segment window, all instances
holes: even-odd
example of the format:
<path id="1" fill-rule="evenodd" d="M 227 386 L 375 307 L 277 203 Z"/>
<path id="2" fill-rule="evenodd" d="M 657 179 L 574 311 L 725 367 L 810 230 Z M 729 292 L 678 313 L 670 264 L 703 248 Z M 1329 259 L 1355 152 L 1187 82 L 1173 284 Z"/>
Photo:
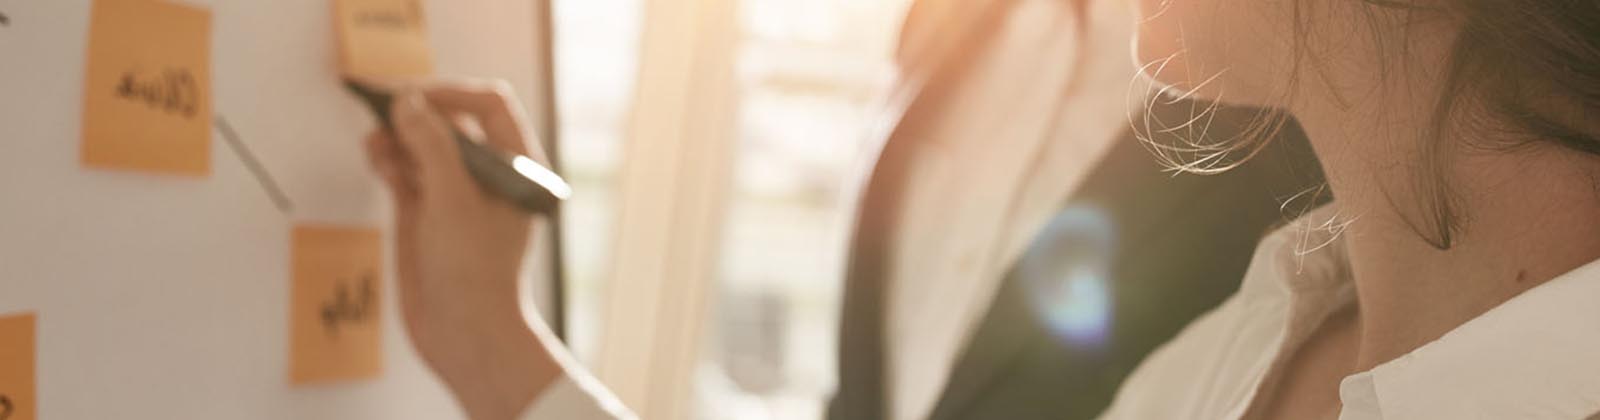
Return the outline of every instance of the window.
<path id="1" fill-rule="evenodd" d="M 892 53 L 907 0 L 739 0 L 738 102 L 738 148 L 715 290 L 697 380 L 696 419 L 813 419 L 820 418 L 826 398 L 834 388 L 835 348 L 850 201 L 844 195 L 857 182 L 871 126 L 894 75 Z M 557 88 L 564 170 L 577 191 L 565 212 L 569 340 L 580 359 L 593 363 L 601 327 L 603 278 L 609 273 L 619 167 L 638 68 L 642 2 L 635 0 L 564 0 L 555 2 Z"/>
<path id="2" fill-rule="evenodd" d="M 837 323 L 852 201 L 845 196 L 859 179 L 870 128 L 895 74 L 892 56 L 906 0 L 850 1 L 744 0 L 740 2 L 743 43 L 737 62 L 740 79 L 739 151 L 721 257 L 721 272 L 700 376 L 701 402 L 709 407 L 698 417 L 708 419 L 821 419 L 824 405 L 835 386 Z"/>
<path id="3" fill-rule="evenodd" d="M 563 239 L 566 255 L 568 341 L 581 361 L 590 362 L 598 346 L 602 281 L 608 270 L 608 253 L 615 216 L 617 176 L 637 70 L 640 0 L 560 0 L 553 3 L 556 84 L 562 160 L 564 175 L 578 193 L 565 204 Z"/>

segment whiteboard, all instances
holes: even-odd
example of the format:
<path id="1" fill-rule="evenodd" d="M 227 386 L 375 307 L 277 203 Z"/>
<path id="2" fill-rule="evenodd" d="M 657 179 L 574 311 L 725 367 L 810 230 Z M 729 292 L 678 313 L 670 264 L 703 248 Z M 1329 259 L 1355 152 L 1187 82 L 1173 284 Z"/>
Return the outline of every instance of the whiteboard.
<path id="1" fill-rule="evenodd" d="M 0 31 L 0 316 L 29 311 L 38 314 L 37 388 L 40 419 L 453 419 L 464 415 L 411 349 L 399 324 L 393 285 L 383 287 L 383 374 L 379 379 L 294 388 L 288 385 L 289 236 L 295 221 L 382 227 L 387 231 L 388 199 L 368 171 L 358 140 L 372 125 L 367 111 L 338 88 L 329 0 L 189 0 L 212 11 L 212 97 L 216 114 L 226 118 L 295 204 L 292 216 L 281 213 L 219 135 L 212 133 L 212 175 L 200 178 L 86 169 L 79 164 L 80 116 L 90 0 L 0 0 L 0 12 L 11 19 Z M 426 5 L 437 74 L 508 79 L 527 104 L 538 96 L 533 2 L 507 0 L 429 0 Z M 394 279 L 392 259 L 387 261 L 385 281 Z"/>

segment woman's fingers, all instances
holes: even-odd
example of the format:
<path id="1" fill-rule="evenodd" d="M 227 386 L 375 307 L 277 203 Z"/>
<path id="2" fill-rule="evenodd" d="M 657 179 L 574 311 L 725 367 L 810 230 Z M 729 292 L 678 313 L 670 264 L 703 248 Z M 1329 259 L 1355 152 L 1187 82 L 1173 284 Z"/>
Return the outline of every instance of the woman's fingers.
<path id="1" fill-rule="evenodd" d="M 365 146 L 369 162 L 373 169 L 402 206 L 415 199 L 416 193 L 415 179 L 412 175 L 412 164 L 410 159 L 398 145 L 395 139 L 382 130 L 378 130 L 368 135 L 365 141 Z"/>
<path id="2" fill-rule="evenodd" d="M 424 88 L 424 93 L 430 104 L 447 115 L 465 114 L 474 118 L 485 132 L 487 143 L 504 151 L 527 155 L 542 160 L 543 156 L 526 144 L 532 137 L 525 119 L 526 114 L 512 92 L 510 87 L 502 82 L 469 82 L 444 83 Z"/>
<path id="3" fill-rule="evenodd" d="M 460 152 L 445 121 L 430 107 L 423 95 L 417 92 L 408 92 L 399 96 L 392 106 L 391 113 L 395 133 L 404 149 L 404 153 L 409 156 L 414 164 L 415 177 L 422 194 L 432 194 L 451 191 L 469 191 L 474 187 L 468 180 L 468 176 L 460 157 Z"/>
<path id="4" fill-rule="evenodd" d="M 417 189 L 412 162 L 394 138 L 380 129 L 367 136 L 365 144 L 370 163 L 391 192 L 395 201 L 395 218 L 394 233 L 397 245 L 398 292 L 404 309 L 415 307 L 404 303 L 417 301 L 416 294 L 420 286 L 416 268 L 418 258 L 415 247 L 417 223 Z M 416 313 L 408 310 L 404 314 L 407 322 L 414 322 Z"/>

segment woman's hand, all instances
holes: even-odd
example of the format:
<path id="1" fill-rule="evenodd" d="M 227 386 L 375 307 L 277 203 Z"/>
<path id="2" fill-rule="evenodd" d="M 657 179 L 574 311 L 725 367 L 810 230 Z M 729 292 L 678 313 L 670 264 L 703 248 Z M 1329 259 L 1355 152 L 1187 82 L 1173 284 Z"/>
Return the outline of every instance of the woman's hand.
<path id="1" fill-rule="evenodd" d="M 475 120 L 489 146 L 541 159 L 543 154 L 529 148 L 529 134 L 522 110 L 503 83 L 454 83 L 400 90 L 391 110 L 394 134 L 380 130 L 368 136 L 365 144 L 373 167 L 389 187 L 395 202 L 396 259 L 400 300 L 405 326 L 417 351 L 454 392 L 473 420 L 511 419 L 561 372 L 545 344 L 556 343 L 540 319 L 525 317 L 524 308 L 532 305 L 518 279 L 532 225 L 531 217 L 503 201 L 488 196 L 471 180 L 448 129 L 464 119 Z"/>

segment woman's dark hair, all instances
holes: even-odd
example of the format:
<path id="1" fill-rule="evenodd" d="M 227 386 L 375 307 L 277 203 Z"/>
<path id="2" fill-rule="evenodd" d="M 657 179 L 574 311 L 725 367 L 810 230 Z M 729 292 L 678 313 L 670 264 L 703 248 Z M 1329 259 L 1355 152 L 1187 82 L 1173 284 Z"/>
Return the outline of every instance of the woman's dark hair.
<path id="1" fill-rule="evenodd" d="M 1401 211 L 1414 230 L 1437 249 L 1451 248 L 1465 218 L 1455 211 L 1454 196 L 1444 174 L 1450 166 L 1445 148 L 1462 146 L 1451 139 L 1464 128 L 1499 134 L 1491 147 L 1510 148 L 1546 141 L 1584 153 L 1600 155 L 1600 97 L 1600 0 L 1353 0 L 1365 3 L 1363 10 L 1374 28 L 1391 27 L 1404 28 L 1423 19 L 1449 19 L 1460 27 L 1450 51 L 1448 66 L 1425 140 L 1413 200 L 1390 199 L 1392 203 L 1418 206 L 1413 212 Z M 1177 134 L 1178 127 L 1152 128 L 1148 120 L 1140 132 L 1157 156 L 1178 169 L 1209 173 L 1232 167 L 1222 161 L 1249 159 L 1284 125 L 1288 115 L 1281 111 L 1264 111 L 1244 136 L 1221 140 L 1201 140 Z M 1297 0 L 1293 7 L 1296 55 L 1292 75 L 1298 76 L 1300 66 L 1308 61 L 1316 65 L 1315 52 L 1305 48 L 1314 16 L 1308 12 L 1310 0 Z M 1389 58 L 1407 54 L 1404 29 L 1399 33 L 1374 31 L 1379 52 Z M 1177 145 L 1149 140 L 1162 132 L 1181 139 Z M 1300 82 L 1292 77 L 1291 86 Z"/>
<path id="2" fill-rule="evenodd" d="M 1588 117 L 1600 112 L 1600 0 L 1432 0 L 1437 10 L 1461 20 L 1461 28 L 1453 46 L 1441 96 L 1436 105 L 1432 130 L 1427 146 L 1433 150 L 1424 166 L 1434 176 L 1418 179 L 1428 197 L 1421 197 L 1424 222 L 1411 221 L 1412 227 L 1437 248 L 1449 249 L 1461 227 L 1462 216 L 1452 209 L 1449 187 L 1442 182 L 1447 154 L 1438 152 L 1447 146 L 1453 130 L 1466 126 L 1503 132 L 1508 147 L 1535 141 L 1550 141 L 1572 150 L 1600 156 L 1600 138 L 1596 137 L 1596 123 Z M 1424 7 L 1383 0 L 1366 0 L 1383 7 Z"/>

